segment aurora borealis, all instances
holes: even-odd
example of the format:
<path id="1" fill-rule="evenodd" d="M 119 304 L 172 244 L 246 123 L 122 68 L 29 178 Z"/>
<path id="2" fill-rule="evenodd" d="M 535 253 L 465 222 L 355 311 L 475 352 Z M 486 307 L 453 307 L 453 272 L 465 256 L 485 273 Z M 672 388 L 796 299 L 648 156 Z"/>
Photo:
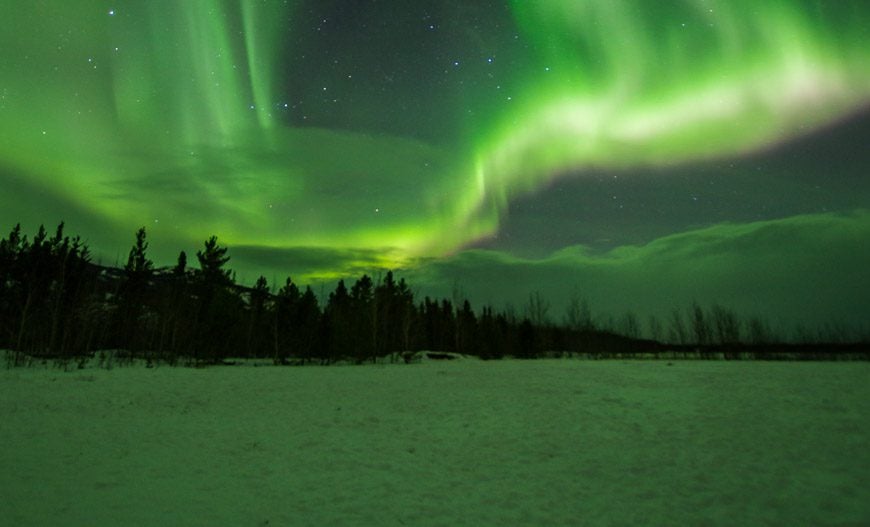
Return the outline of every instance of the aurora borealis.
<path id="1" fill-rule="evenodd" d="M 146 225 L 155 261 L 168 265 L 182 248 L 191 253 L 211 233 L 230 246 L 231 266 L 249 283 L 262 273 L 274 284 L 288 274 L 304 284 L 399 268 L 423 293 L 448 294 L 457 283 L 476 303 L 519 303 L 532 291 L 544 291 L 558 308 L 569 290 L 579 290 L 600 312 L 652 314 L 693 301 L 723 303 L 744 312 L 814 324 L 836 321 L 861 326 L 870 314 L 868 179 L 870 117 L 870 6 L 862 0 L 670 0 L 416 1 L 142 0 L 16 1 L 0 18 L 0 218 L 8 228 L 20 220 L 28 230 L 65 219 L 107 263 L 126 253 L 137 227 Z"/>

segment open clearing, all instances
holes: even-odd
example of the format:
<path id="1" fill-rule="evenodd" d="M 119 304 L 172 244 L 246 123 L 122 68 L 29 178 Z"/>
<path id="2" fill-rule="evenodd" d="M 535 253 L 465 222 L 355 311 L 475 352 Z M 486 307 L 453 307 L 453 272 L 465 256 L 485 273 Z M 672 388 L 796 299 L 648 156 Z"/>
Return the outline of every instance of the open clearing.
<path id="1" fill-rule="evenodd" d="M 458 360 L 394 366 L 153 368 L 86 369 L 69 372 L 35 369 L 0 370 L 0 525 L 147 526 L 430 525 L 870 525 L 870 363 L 772 363 L 768 362 L 515 360 L 489 362 Z"/>

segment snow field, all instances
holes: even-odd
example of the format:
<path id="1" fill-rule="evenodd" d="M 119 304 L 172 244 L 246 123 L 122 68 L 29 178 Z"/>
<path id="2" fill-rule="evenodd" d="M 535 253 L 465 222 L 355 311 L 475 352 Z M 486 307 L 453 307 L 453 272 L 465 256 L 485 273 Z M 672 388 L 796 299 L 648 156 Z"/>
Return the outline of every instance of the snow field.
<path id="1" fill-rule="evenodd" d="M 154 368 L 89 369 L 67 372 L 50 369 L 0 370 L 0 525 L 142 525 L 239 526 L 336 525 L 870 525 L 870 364 L 674 361 L 495 361 L 455 360 L 391 366 Z"/>

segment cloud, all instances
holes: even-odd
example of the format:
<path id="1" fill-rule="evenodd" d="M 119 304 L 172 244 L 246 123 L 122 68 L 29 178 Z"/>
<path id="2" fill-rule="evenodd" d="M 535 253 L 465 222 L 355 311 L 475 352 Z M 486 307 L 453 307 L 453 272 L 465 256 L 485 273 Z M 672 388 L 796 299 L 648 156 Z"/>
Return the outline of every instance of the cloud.
<path id="1" fill-rule="evenodd" d="M 864 328 L 870 309 L 870 278 L 865 270 L 870 267 L 870 210 L 860 210 L 848 213 L 801 215 L 777 220 L 739 224 L 726 223 L 663 237 L 641 246 L 623 246 L 604 253 L 595 253 L 582 246 L 567 247 L 543 259 L 516 258 L 502 252 L 478 250 L 463 252 L 450 259 L 429 262 L 406 272 L 412 284 L 422 284 L 420 289 L 430 294 L 449 296 L 457 283 L 478 307 L 481 303 L 524 305 L 530 293 L 538 291 L 552 302 L 553 311 L 558 317 L 573 292 L 587 298 L 599 314 L 617 316 L 630 310 L 644 318 L 654 315 L 665 319 L 673 308 L 684 308 L 695 300 L 704 305 L 719 303 L 747 315 L 760 315 L 791 330 L 798 323 L 814 326 L 834 321 Z"/>

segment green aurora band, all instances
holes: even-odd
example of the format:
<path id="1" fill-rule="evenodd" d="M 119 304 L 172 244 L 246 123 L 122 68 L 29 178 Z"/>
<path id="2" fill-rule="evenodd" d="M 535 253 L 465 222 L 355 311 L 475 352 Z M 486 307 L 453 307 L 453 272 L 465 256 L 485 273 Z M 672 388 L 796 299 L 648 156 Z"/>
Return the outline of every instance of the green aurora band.
<path id="1" fill-rule="evenodd" d="M 582 175 L 584 169 L 671 165 L 712 158 L 738 155 L 767 147 L 827 124 L 866 106 L 870 97 L 870 41 L 868 9 L 859 2 L 843 2 L 825 12 L 819 3 L 784 0 L 763 2 L 690 0 L 663 3 L 640 0 L 596 1 L 550 0 L 539 2 L 512 1 L 519 26 L 537 43 L 548 73 L 528 85 L 528 104 L 482 136 L 475 170 L 479 191 L 468 210 L 485 232 L 494 230 L 509 200 L 563 175 Z"/>
<path id="2" fill-rule="evenodd" d="M 441 257 L 497 231 L 509 201 L 561 177 L 582 177 L 586 170 L 669 165 L 755 152 L 844 118 L 870 103 L 870 10 L 863 0 L 828 2 L 785 0 L 676 0 L 666 3 L 641 0 L 513 0 L 510 10 L 540 69 L 513 73 L 519 88 L 511 107 L 480 108 L 485 118 L 470 122 L 460 110 L 444 109 L 460 132 L 452 143 L 434 144 L 411 138 L 288 125 L 277 116 L 284 99 L 285 57 L 294 41 L 286 35 L 302 2 L 207 0 L 126 2 L 20 2 L 0 20 L 0 167 L 87 211 L 127 237 L 138 225 L 147 224 L 153 237 L 189 246 L 214 231 L 224 243 L 284 249 L 298 247 L 356 250 L 369 256 L 354 267 L 403 267 L 420 258 Z M 349 269 L 324 267 L 298 279 L 343 276 Z"/>

